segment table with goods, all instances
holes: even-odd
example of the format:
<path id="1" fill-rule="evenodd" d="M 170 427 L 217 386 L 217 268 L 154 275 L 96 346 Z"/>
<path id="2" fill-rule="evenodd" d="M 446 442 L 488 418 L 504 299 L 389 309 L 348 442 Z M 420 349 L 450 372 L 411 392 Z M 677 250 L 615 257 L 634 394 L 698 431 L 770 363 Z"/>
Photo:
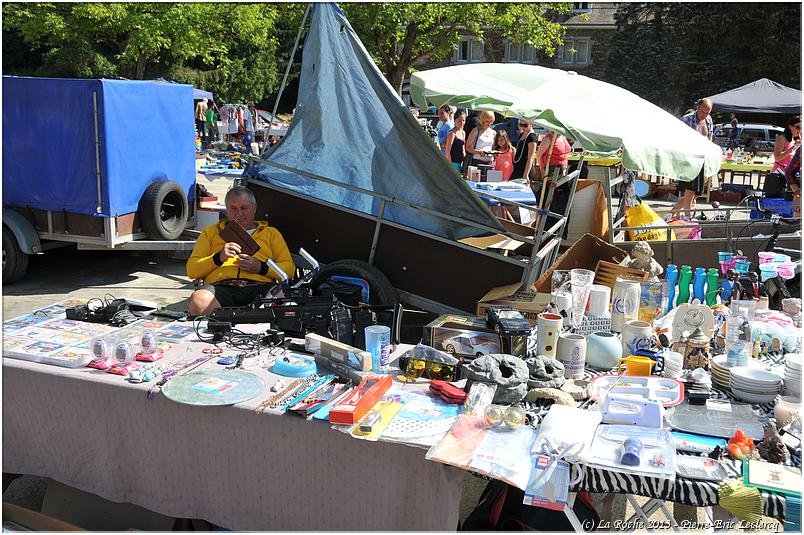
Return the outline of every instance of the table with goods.
<path id="1" fill-rule="evenodd" d="M 509 491 L 500 498 L 522 501 L 513 510 L 519 522 L 534 510 L 551 511 L 568 529 L 587 530 L 599 524 L 599 515 L 583 497 L 588 493 L 625 494 L 646 527 L 650 513 L 659 507 L 674 530 L 680 528 L 665 502 L 713 508 L 726 516 L 726 528 L 772 516 L 784 523 L 784 530 L 800 530 L 801 422 L 801 301 L 785 300 L 781 310 L 769 310 L 762 289 L 766 278 L 787 276 L 790 260 L 769 253 L 760 259 L 737 258 L 725 252 L 696 266 L 660 267 L 643 247 L 614 268 L 553 270 L 549 303 L 530 322 L 515 307 L 492 305 L 483 316 L 444 315 L 427 325 L 417 346 L 394 343 L 389 326 L 373 325 L 354 333 L 353 345 L 336 339 L 331 332 L 278 333 L 274 325 L 243 324 L 215 336 L 206 318 L 173 322 L 152 315 L 119 327 L 65 318 L 71 309 L 87 304 L 73 299 L 4 323 L 4 472 L 42 475 L 115 501 L 130 502 L 167 515 L 203 519 L 229 529 L 453 530 L 457 524 L 463 469 Z M 493 528 L 479 506 L 466 521 Z M 756 281 L 746 275 L 754 260 L 766 267 Z M 639 506 L 633 495 L 651 498 Z"/>

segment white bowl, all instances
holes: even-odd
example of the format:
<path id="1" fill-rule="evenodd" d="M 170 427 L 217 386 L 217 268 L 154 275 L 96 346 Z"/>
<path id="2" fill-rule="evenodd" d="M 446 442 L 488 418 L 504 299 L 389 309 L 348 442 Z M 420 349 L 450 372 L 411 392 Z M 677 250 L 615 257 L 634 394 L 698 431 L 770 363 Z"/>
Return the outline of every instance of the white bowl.
<path id="1" fill-rule="evenodd" d="M 788 366 L 795 369 L 801 370 L 802 366 L 801 359 L 801 355 L 797 353 L 789 353 L 785 356 L 785 360 Z"/>
<path id="2" fill-rule="evenodd" d="M 751 384 L 751 383 L 759 385 L 767 384 L 772 385 L 777 383 L 781 380 L 778 375 L 765 371 L 748 366 L 746 367 L 736 367 L 731 369 L 730 371 L 732 378 L 736 378 L 746 383 Z"/>
<path id="3" fill-rule="evenodd" d="M 762 391 L 764 390 L 768 391 L 780 388 L 783 384 L 781 378 L 773 383 L 758 383 L 747 381 L 737 376 L 732 375 L 730 379 L 731 382 L 738 385 L 746 388 L 746 389 Z"/>
<path id="4" fill-rule="evenodd" d="M 777 396 L 776 394 L 770 395 L 757 395 L 745 392 L 742 391 L 732 386 L 732 392 L 736 398 L 740 400 L 745 401 L 752 403 L 764 404 L 773 402 Z"/>

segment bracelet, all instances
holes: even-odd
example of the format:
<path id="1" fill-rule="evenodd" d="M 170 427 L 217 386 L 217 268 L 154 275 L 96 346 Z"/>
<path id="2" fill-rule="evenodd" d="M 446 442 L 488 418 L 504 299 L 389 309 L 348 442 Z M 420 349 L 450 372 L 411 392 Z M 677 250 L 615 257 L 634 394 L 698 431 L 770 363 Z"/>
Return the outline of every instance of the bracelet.
<path id="1" fill-rule="evenodd" d="M 274 409 L 282 407 L 287 404 L 299 394 L 314 384 L 320 377 L 315 374 L 305 378 L 299 378 L 291 381 L 289 385 L 276 394 L 265 400 L 255 409 L 255 414 L 260 414 L 268 408 Z"/>

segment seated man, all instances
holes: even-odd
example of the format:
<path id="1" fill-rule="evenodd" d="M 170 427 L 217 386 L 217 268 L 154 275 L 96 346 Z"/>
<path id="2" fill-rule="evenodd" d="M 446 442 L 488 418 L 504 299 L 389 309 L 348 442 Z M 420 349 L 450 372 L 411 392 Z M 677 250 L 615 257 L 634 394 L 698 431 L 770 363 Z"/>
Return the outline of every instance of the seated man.
<path id="1" fill-rule="evenodd" d="M 225 199 L 227 219 L 206 227 L 199 237 L 186 264 L 187 274 L 191 279 L 203 278 L 205 284 L 190 296 L 189 311 L 192 315 L 209 314 L 213 310 L 222 306 L 241 306 L 249 304 L 266 293 L 273 285 L 278 275 L 269 270 L 266 260 L 271 259 L 290 277 L 296 270 L 287 246 L 280 232 L 263 221 L 255 221 L 256 201 L 252 192 L 245 187 L 235 186 L 227 192 Z M 226 243 L 219 235 L 229 221 L 237 221 L 259 244 L 261 249 L 253 256 L 242 254 L 240 245 L 232 242 Z"/>

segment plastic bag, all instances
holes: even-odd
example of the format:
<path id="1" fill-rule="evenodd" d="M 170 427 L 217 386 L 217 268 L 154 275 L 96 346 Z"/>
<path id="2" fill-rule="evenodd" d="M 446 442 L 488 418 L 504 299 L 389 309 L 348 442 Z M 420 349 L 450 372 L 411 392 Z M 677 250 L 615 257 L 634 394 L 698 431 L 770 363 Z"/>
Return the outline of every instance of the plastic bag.
<path id="1" fill-rule="evenodd" d="M 676 239 L 702 239 L 702 230 L 695 221 L 687 221 L 680 219 L 673 219 L 667 222 L 667 224 L 674 227 L 678 226 L 689 227 L 694 224 L 695 228 L 676 228 L 672 230 Z"/>
<path id="2" fill-rule="evenodd" d="M 626 222 L 628 227 L 644 227 L 644 230 L 628 230 L 629 239 L 633 241 L 648 240 L 659 240 L 663 241 L 667 239 L 666 229 L 664 228 L 666 224 L 662 218 L 649 206 L 644 203 L 640 203 L 626 210 Z M 671 232 L 671 239 L 675 239 L 675 235 Z"/>

